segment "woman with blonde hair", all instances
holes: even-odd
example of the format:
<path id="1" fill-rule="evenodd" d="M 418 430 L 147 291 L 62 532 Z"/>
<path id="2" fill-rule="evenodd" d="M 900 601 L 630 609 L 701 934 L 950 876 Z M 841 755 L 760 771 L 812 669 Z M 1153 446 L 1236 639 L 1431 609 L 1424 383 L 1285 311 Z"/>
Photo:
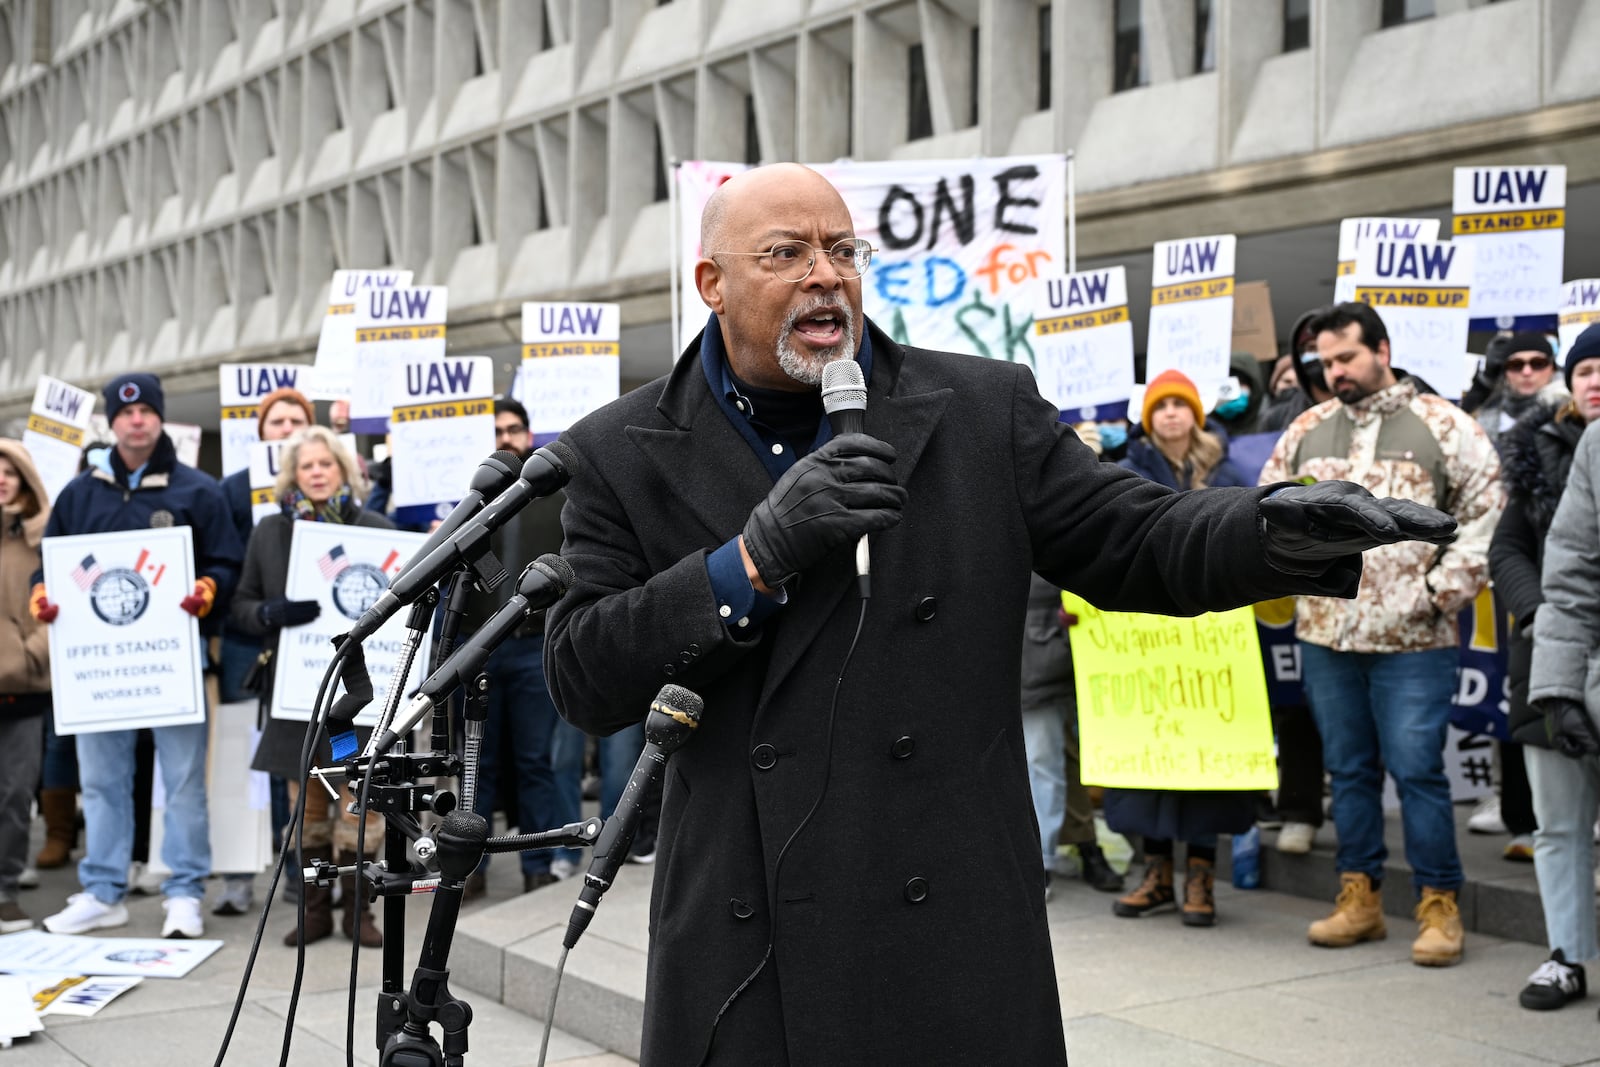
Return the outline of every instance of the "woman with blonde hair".
<path id="1" fill-rule="evenodd" d="M 1171 369 L 1157 376 L 1147 387 L 1143 398 L 1141 430 L 1130 438 L 1127 456 L 1118 464 L 1172 489 L 1185 490 L 1211 486 L 1242 486 L 1251 484 L 1229 458 L 1227 437 L 1218 427 L 1207 424 L 1197 387 L 1185 374 Z"/>
<path id="2" fill-rule="evenodd" d="M 240 582 L 230 605 L 230 622 L 238 630 L 261 639 L 274 657 L 282 629 L 314 622 L 321 610 L 316 600 L 290 600 L 284 596 L 294 523 L 304 521 L 392 529 L 389 519 L 360 506 L 367 487 L 355 457 L 325 427 L 311 426 L 292 436 L 282 453 L 276 493 L 281 512 L 262 519 L 250 538 Z M 345 800 L 334 801 L 318 782 L 301 782 L 299 762 L 306 727 L 298 722 L 267 719 L 252 766 L 287 780 L 292 808 L 298 801 L 298 789 L 306 788 L 303 860 L 333 860 L 337 851 L 353 856 L 360 825 L 345 809 Z M 357 888 L 353 875 L 343 878 L 343 931 L 369 948 L 382 945 L 382 937 L 374 923 L 369 902 Z M 331 888 L 307 885 L 305 889 L 305 939 L 308 944 L 331 935 L 333 929 Z M 365 837 L 371 850 L 382 837 L 381 819 L 369 815 Z M 325 740 L 313 758 L 315 764 L 326 765 L 331 757 Z M 270 706 L 270 681 L 261 691 L 262 707 Z M 284 944 L 296 945 L 297 930 L 288 931 Z M 270 680 L 273 666 L 263 667 Z"/>

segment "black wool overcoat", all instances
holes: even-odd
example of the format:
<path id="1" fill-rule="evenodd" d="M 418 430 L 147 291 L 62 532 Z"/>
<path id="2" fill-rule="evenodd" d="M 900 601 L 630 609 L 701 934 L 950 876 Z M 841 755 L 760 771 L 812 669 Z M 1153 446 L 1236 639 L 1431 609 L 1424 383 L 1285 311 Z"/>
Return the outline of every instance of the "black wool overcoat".
<path id="1" fill-rule="evenodd" d="M 1179 495 L 1095 458 L 1042 398 L 1025 366 L 898 346 L 874 327 L 865 431 L 897 449 L 894 471 L 910 496 L 900 525 L 872 537 L 872 590 L 858 644 L 840 680 L 861 610 L 848 547 L 792 582 L 785 607 L 752 634 L 719 618 L 704 556 L 738 534 L 773 480 L 711 396 L 694 344 L 672 373 L 585 418 L 564 435 L 577 455 L 563 515 L 564 553 L 578 577 L 547 619 L 546 676 L 561 714 L 583 729 L 606 734 L 641 719 L 663 683 L 685 684 L 706 701 L 699 731 L 668 763 L 653 891 L 642 1064 L 653 1067 L 699 1064 L 720 1008 L 772 950 L 770 959 L 719 1022 L 710 1065 L 881 1065 L 1064 1064 L 1066 1055 L 1019 716 L 1019 672 L 1025 603 L 1032 570 L 1106 608 L 1188 614 L 1292 594 L 1354 595 L 1358 564 L 1327 580 L 1287 575 L 1267 565 L 1259 548 L 1257 502 L 1269 489 L 1220 489 Z"/>

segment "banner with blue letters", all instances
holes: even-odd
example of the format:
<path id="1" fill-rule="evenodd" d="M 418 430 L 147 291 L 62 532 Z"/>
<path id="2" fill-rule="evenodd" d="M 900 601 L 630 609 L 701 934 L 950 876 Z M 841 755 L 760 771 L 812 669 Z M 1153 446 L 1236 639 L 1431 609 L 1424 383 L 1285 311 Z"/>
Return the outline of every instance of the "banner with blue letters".
<path id="1" fill-rule="evenodd" d="M 1376 240 L 1363 243 L 1357 258 L 1354 299 L 1374 306 L 1389 333 L 1391 365 L 1423 378 L 1443 396 L 1458 400 L 1464 384 L 1470 309 L 1475 307 L 1476 295 L 1471 288 L 1474 271 L 1474 250 L 1461 242 L 1403 242 Z"/>
<path id="2" fill-rule="evenodd" d="M 1563 288 L 1563 299 L 1559 314 L 1558 335 L 1561 365 L 1565 366 L 1565 356 L 1572 344 L 1582 332 L 1595 322 L 1600 321 L 1600 279 L 1578 279 L 1567 282 Z"/>
<path id="3" fill-rule="evenodd" d="M 355 318 L 357 299 L 370 290 L 411 286 L 412 272 L 408 270 L 336 270 L 330 284 L 326 312 L 321 326 L 313 369 L 307 378 L 306 394 L 310 399 L 348 401 L 352 398 L 355 352 Z"/>
<path id="4" fill-rule="evenodd" d="M 95 401 L 94 394 L 52 377 L 40 375 L 22 440 L 29 452 L 51 503 L 77 474 L 88 431 L 93 418 Z"/>
<path id="5" fill-rule="evenodd" d="M 351 430 L 358 433 L 381 434 L 388 432 L 390 414 L 403 394 L 393 392 L 395 383 L 403 380 L 395 371 L 408 362 L 441 360 L 446 354 L 447 289 L 442 286 L 402 287 L 366 289 L 356 300 L 354 316 L 354 375 L 350 405 Z"/>
<path id="6" fill-rule="evenodd" d="M 473 356 L 433 360 L 407 360 L 394 369 L 390 393 L 394 404 L 390 421 L 390 458 L 395 519 L 400 525 L 424 525 L 449 513 L 485 456 L 494 450 L 493 363 L 488 356 Z"/>
<path id="7" fill-rule="evenodd" d="M 610 303 L 531 302 L 522 304 L 523 358 L 513 392 L 528 411 L 530 428 L 538 445 L 548 443 L 579 419 L 620 396 L 620 305 Z"/>
<path id="8" fill-rule="evenodd" d="M 1122 265 L 1034 281 L 1030 287 L 1031 299 L 1024 303 L 1034 319 L 1035 374 L 1041 395 L 1055 404 L 1067 422 L 1106 421 L 1125 418 L 1134 384 L 1134 352 L 1125 273 Z"/>
<path id="9" fill-rule="evenodd" d="M 1151 302 L 1146 353 L 1146 383 L 1168 370 L 1179 370 L 1196 384 L 1204 407 L 1209 410 L 1229 375 L 1233 332 L 1233 304 L 1236 238 L 1230 234 L 1157 242 L 1154 247 Z"/>
<path id="10" fill-rule="evenodd" d="M 1438 219 L 1424 219 L 1381 217 L 1352 217 L 1341 220 L 1334 297 L 1335 302 L 1353 301 L 1355 290 L 1354 274 L 1359 250 L 1365 240 L 1387 240 L 1403 242 L 1422 241 L 1436 241 L 1441 224 Z"/>
<path id="11" fill-rule="evenodd" d="M 249 467 L 250 446 L 258 440 L 259 410 L 258 403 L 260 398 L 280 388 L 300 389 L 301 374 L 309 368 L 292 364 L 248 363 L 228 364 L 219 365 L 220 427 L 223 477 Z"/>
<path id="12" fill-rule="evenodd" d="M 1509 328 L 1555 330 L 1562 294 L 1566 177 L 1564 165 L 1527 166 L 1457 167 L 1454 172 L 1453 233 L 1457 243 L 1470 246 L 1476 254 L 1471 284 L 1473 291 L 1472 329 L 1480 330 Z"/>

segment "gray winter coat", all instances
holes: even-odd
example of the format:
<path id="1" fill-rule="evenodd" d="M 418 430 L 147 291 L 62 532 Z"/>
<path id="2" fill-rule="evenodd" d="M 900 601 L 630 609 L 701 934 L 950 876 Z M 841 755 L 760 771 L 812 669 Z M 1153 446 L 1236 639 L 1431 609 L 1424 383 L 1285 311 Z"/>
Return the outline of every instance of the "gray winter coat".
<path id="1" fill-rule="evenodd" d="M 1530 703 L 1551 697 L 1585 701 L 1591 715 L 1600 714 L 1600 505 L 1600 420 L 1588 426 L 1575 454 L 1567 484 L 1546 539 L 1542 581 L 1544 603 L 1534 618 L 1534 646 L 1529 695 Z"/>

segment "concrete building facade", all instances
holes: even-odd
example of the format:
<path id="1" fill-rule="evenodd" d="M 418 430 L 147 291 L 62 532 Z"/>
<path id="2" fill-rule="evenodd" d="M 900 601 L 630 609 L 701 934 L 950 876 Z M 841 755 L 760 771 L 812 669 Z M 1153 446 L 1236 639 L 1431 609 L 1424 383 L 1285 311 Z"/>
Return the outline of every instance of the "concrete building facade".
<path id="1" fill-rule="evenodd" d="M 1134 293 L 1154 240 L 1219 231 L 1240 233 L 1239 277 L 1271 280 L 1279 322 L 1331 295 L 1338 218 L 1351 214 L 1448 213 L 1451 168 L 1466 163 L 1562 162 L 1569 167 L 1568 277 L 1600 273 L 1590 240 L 1600 224 L 1600 0 L 148 0 L 0 0 L 0 415 L 24 409 L 42 372 L 90 387 L 129 367 L 165 374 L 178 418 L 215 425 L 218 362 L 310 358 L 335 268 L 409 266 L 420 283 L 449 285 L 451 351 L 493 353 L 509 368 L 524 299 L 582 298 L 622 302 L 625 385 L 669 367 L 669 179 L 672 159 L 910 159 L 1073 151 L 1081 262 L 1127 262 Z"/>

